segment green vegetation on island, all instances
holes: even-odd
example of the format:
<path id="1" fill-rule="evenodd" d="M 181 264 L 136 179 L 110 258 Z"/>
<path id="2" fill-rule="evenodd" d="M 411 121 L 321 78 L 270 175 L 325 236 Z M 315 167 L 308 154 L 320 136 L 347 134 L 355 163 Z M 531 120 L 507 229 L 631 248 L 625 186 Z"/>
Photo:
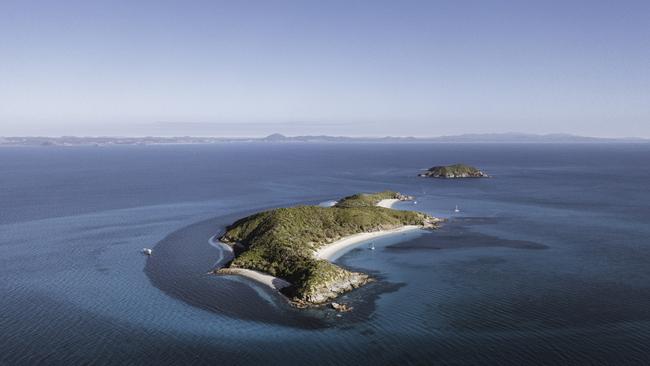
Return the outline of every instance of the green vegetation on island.
<path id="1" fill-rule="evenodd" d="M 488 175 L 482 171 L 472 166 L 467 165 L 463 164 L 453 164 L 455 165 L 441 166 L 435 166 L 429 169 L 424 173 L 418 175 L 422 177 L 445 178 L 475 178 L 488 177 Z"/>
<path id="2" fill-rule="evenodd" d="M 264 272 L 283 279 L 291 283 L 290 287 L 283 289 L 283 293 L 298 303 L 309 304 L 323 303 L 341 293 L 360 286 L 371 280 L 367 275 L 346 270 L 314 255 L 316 250 L 343 237 L 355 234 L 398 228 L 407 225 L 417 225 L 425 227 L 435 227 L 438 220 L 423 213 L 412 211 L 401 211 L 375 206 L 383 199 L 407 200 L 411 197 L 388 191 L 372 194 L 361 194 L 344 198 L 333 207 L 303 206 L 275 209 L 258 213 L 239 220 L 229 226 L 220 240 L 233 246 L 235 257 L 229 268 L 242 268 Z"/>

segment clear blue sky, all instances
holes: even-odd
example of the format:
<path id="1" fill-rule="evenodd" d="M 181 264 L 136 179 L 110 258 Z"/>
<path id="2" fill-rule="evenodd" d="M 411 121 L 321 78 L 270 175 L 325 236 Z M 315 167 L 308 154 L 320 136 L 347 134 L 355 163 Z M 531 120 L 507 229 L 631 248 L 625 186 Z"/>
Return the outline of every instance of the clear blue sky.
<path id="1" fill-rule="evenodd" d="M 536 133 L 558 132 L 597 136 L 629 136 L 650 137 L 650 1 L 459 1 L 164 1 L 59 1 L 1 0 L 0 5 L 0 135 L 261 135 L 276 131 L 288 134 L 402 135 L 431 136 L 448 134 L 516 131 Z"/>

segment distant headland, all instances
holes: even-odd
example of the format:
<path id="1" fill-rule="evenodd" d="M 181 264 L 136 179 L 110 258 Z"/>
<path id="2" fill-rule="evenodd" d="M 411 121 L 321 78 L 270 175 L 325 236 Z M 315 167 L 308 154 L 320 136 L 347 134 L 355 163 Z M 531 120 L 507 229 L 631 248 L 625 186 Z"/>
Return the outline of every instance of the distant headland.
<path id="1" fill-rule="evenodd" d="M 467 165 L 463 164 L 453 164 L 455 165 L 439 166 L 434 166 L 425 172 L 418 175 L 422 177 L 443 178 L 447 179 L 470 178 L 481 178 L 490 177 L 486 173 L 472 166 Z"/>
<path id="2" fill-rule="evenodd" d="M 227 267 L 215 270 L 215 274 L 238 275 L 249 277 L 283 293 L 297 306 L 304 306 L 324 304 L 341 294 L 372 281 L 371 277 L 363 273 L 346 270 L 328 261 L 341 250 L 373 237 L 419 228 L 436 228 L 441 220 L 420 212 L 389 209 L 396 202 L 410 200 L 414 198 L 391 191 L 370 194 L 358 194 L 344 198 L 331 207 L 313 206 L 300 206 L 275 209 L 258 213 L 238 220 L 228 227 L 220 239 L 222 244 L 232 248 L 235 256 Z"/>

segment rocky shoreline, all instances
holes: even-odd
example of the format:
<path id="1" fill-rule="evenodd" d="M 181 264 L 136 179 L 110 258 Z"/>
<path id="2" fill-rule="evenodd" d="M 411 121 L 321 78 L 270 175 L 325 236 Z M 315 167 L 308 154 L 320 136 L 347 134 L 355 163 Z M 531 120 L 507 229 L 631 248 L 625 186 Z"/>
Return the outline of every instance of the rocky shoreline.
<path id="1" fill-rule="evenodd" d="M 322 285 L 318 290 L 313 293 L 308 295 L 303 299 L 291 299 L 291 303 L 298 307 L 322 306 L 326 304 L 330 301 L 335 299 L 341 295 L 374 281 L 376 280 L 366 274 L 359 272 L 342 271 L 341 273 L 333 277 Z"/>

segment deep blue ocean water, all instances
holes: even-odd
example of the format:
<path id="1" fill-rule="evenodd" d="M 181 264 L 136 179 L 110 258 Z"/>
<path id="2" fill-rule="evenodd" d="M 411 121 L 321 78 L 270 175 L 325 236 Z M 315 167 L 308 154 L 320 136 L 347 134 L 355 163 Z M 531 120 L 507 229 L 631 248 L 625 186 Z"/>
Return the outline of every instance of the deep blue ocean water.
<path id="1" fill-rule="evenodd" d="M 0 364 L 94 364 L 98 365 L 179 364 L 303 364 L 570 365 L 650 365 L 650 145 L 586 144 L 582 145 L 396 144 L 259 144 L 12 148 L 0 148 Z M 235 219 L 265 208 L 327 201 L 357 192 L 390 189 L 417 196 L 418 203 L 399 203 L 395 208 L 419 210 L 450 219 L 438 232 L 417 231 L 374 240 L 377 250 L 370 251 L 362 244 L 337 260 L 342 265 L 371 273 L 380 280 L 343 298 L 356 309 L 339 317 L 330 310 L 295 310 L 265 288 L 240 278 L 207 274 L 223 255 L 208 240 Z M 495 177 L 486 180 L 434 180 L 415 177 L 421 168 L 457 162 L 475 164 Z M 142 247 L 154 247 L 154 255 L 148 258 L 137 253 Z"/>

